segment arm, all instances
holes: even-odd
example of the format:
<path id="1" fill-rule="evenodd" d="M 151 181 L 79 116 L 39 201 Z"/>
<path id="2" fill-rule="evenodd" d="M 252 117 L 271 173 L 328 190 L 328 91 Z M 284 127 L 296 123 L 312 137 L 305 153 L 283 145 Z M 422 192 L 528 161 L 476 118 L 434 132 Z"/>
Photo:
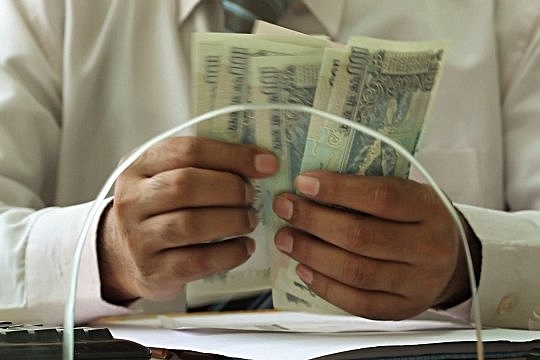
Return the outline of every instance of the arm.
<path id="1" fill-rule="evenodd" d="M 512 213 L 492 210 L 463 205 L 457 205 L 482 243 L 482 263 L 478 291 L 483 325 L 503 327 L 522 328 L 529 329 L 529 320 L 535 319 L 533 311 L 537 311 L 540 299 L 539 261 L 540 257 L 540 225 L 538 211 L 524 211 Z"/>
<path id="2" fill-rule="evenodd" d="M 61 208 L 54 207 L 55 178 L 62 127 L 62 73 L 63 2 L 47 2 L 1 1 L 0 6 L 0 266 L 0 317 L 14 321 L 38 321 L 50 323 L 60 323 L 63 315 L 63 305 L 65 300 L 75 242 L 89 206 L 85 205 Z M 95 257 L 95 235 L 87 243 L 81 281 L 85 286 L 80 287 L 78 306 L 77 321 L 82 322 L 98 315 L 121 313 L 124 309 L 110 305 L 100 299 L 98 272 Z"/>
<path id="3" fill-rule="evenodd" d="M 529 328 L 529 320 L 535 320 L 534 313 L 540 314 L 540 261 L 540 143 L 537 138 L 540 133 L 540 51 L 540 9 L 534 4 L 526 1 L 514 2 L 498 1 L 497 6 L 497 42 L 499 54 L 502 112 L 504 121 L 505 161 L 505 181 L 508 212 L 494 211 L 467 206 L 459 206 L 482 243 L 483 259 L 479 288 L 483 320 L 486 325 L 508 327 Z"/>
<path id="4" fill-rule="evenodd" d="M 334 304 L 354 314 L 371 318 L 398 319 L 414 315 L 428 308 L 447 308 L 467 297 L 467 280 L 465 274 L 462 250 L 453 225 L 428 188 L 408 181 L 389 178 L 369 179 L 365 177 L 314 172 L 307 175 L 317 180 L 297 179 L 296 188 L 302 196 L 288 194 L 279 196 L 274 204 L 276 213 L 291 224 L 278 233 L 275 240 L 278 248 L 299 262 L 297 273 L 315 292 Z M 528 2 L 512 3 L 501 1 L 505 8 L 499 9 L 498 20 L 501 25 L 498 39 L 501 59 L 502 108 L 505 124 L 504 128 L 506 176 L 506 195 L 509 212 L 457 205 L 470 229 L 472 235 L 476 235 L 481 244 L 481 253 L 477 251 L 476 262 L 481 261 L 479 295 L 483 325 L 528 328 L 529 322 L 539 311 L 540 301 L 538 267 L 540 256 L 540 151 L 538 139 L 540 99 L 538 9 Z M 335 207 L 320 206 L 327 203 L 339 205 Z"/>

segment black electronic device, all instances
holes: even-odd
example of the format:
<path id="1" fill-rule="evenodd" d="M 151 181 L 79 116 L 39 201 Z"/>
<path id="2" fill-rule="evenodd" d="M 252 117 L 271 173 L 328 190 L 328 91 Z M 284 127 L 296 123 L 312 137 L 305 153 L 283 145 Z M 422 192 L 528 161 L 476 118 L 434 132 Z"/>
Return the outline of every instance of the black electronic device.
<path id="1" fill-rule="evenodd" d="M 62 348 L 63 327 L 51 327 L 40 325 L 14 324 L 8 321 L 0 321 L 0 360 L 57 360 L 62 359 L 63 347 Z M 106 328 L 76 327 L 74 331 L 74 360 L 92 360 L 96 359 L 117 360 L 146 360 L 151 358 L 151 350 L 133 341 L 113 338 L 111 332 Z"/>

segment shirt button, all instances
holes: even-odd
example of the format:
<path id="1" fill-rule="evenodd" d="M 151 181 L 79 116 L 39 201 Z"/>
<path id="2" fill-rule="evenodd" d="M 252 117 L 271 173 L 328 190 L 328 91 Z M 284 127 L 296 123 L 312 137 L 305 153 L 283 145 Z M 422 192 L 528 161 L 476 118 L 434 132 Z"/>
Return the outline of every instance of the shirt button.
<path id="1" fill-rule="evenodd" d="M 540 306 L 538 306 L 532 311 L 532 315 L 528 322 L 529 330 L 540 330 Z"/>
<path id="2" fill-rule="evenodd" d="M 497 309 L 497 314 L 500 315 L 505 315 L 512 311 L 515 301 L 515 297 L 512 293 L 503 297 L 502 298 L 499 303 Z"/>

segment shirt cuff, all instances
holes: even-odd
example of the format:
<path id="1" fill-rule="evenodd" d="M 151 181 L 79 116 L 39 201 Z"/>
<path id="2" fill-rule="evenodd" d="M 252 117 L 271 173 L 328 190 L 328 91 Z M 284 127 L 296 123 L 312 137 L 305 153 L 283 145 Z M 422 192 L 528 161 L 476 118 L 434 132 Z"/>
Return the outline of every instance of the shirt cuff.
<path id="1" fill-rule="evenodd" d="M 86 203 L 80 205 L 58 208 L 49 208 L 39 211 L 30 230 L 26 254 L 26 269 L 27 309 L 35 316 L 35 320 L 48 324 L 59 324 L 63 322 L 64 309 L 70 286 L 73 259 L 79 236 L 84 223 L 93 203 Z M 100 277 L 97 259 L 96 238 L 99 215 L 91 226 L 84 245 L 78 277 L 78 286 L 76 300 L 75 322 L 79 324 L 87 322 L 99 316 L 118 315 L 125 315 L 135 311 L 108 303 L 102 299 Z M 109 201 L 104 201 L 100 206 L 98 214 L 102 213 Z"/>
<path id="2" fill-rule="evenodd" d="M 482 265 L 478 289 L 482 326 L 521 328 L 529 328 L 529 323 L 540 306 L 540 288 L 538 284 L 538 260 L 540 256 L 540 223 L 538 219 L 538 212 L 520 212 L 512 213 L 487 209 L 464 205 L 456 205 L 465 217 L 482 244 Z"/>

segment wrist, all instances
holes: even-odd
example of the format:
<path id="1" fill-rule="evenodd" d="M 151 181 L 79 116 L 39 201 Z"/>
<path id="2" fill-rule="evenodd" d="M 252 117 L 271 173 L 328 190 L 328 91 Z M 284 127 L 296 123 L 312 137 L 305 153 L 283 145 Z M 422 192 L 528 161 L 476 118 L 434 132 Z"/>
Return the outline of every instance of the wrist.
<path id="1" fill-rule="evenodd" d="M 115 236 L 116 228 L 114 218 L 112 211 L 113 201 L 111 201 L 104 210 L 99 221 L 96 240 L 98 264 L 101 286 L 101 295 L 102 299 L 112 304 L 126 306 L 139 298 L 126 290 L 126 284 L 129 284 L 130 279 L 120 273 L 125 267 L 116 255 L 115 257 L 115 244 L 117 237 Z"/>
<path id="2" fill-rule="evenodd" d="M 453 307 L 463 302 L 472 296 L 470 283 L 470 279 L 464 241 L 460 237 L 458 246 L 459 250 L 456 267 L 452 276 L 438 301 L 434 307 L 443 310 Z M 480 277 L 482 260 L 482 246 L 480 241 L 463 215 L 456 209 L 459 215 L 466 237 L 466 246 L 468 247 L 472 262 L 473 270 L 476 282 L 475 286 L 478 286 Z"/>

